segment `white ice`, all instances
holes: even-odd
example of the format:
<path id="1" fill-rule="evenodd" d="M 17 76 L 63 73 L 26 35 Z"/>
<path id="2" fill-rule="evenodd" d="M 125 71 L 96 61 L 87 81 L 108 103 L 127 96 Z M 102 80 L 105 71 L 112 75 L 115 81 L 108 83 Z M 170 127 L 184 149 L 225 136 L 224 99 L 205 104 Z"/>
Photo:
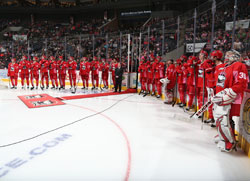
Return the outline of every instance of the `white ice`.
<path id="1" fill-rule="evenodd" d="M 216 130 L 205 125 L 201 131 L 201 120 L 189 119 L 189 114 L 185 113 L 179 108 L 163 104 L 161 100 L 148 96 L 144 98 L 136 94 L 129 94 L 64 101 L 66 105 L 30 109 L 16 96 L 38 93 L 47 93 L 52 96 L 57 97 L 72 94 L 50 90 L 40 91 L 18 90 L 0 90 L 0 180 L 21 180 L 28 181 L 39 180 L 44 181 L 67 180 L 71 181 L 78 180 L 250 180 L 250 160 L 240 149 L 236 152 L 228 153 L 221 152 L 213 142 L 213 138 L 216 134 Z"/>

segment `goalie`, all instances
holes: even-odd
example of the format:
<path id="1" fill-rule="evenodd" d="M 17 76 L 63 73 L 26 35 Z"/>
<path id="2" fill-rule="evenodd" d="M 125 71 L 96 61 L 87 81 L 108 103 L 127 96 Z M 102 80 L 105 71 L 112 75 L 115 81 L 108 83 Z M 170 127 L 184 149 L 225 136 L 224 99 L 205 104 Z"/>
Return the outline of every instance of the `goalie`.
<path id="1" fill-rule="evenodd" d="M 236 148 L 236 143 L 234 131 L 234 124 L 238 125 L 238 122 L 240 114 L 240 104 L 241 106 L 244 90 L 246 89 L 249 78 L 248 79 L 248 74 L 246 66 L 242 63 L 239 62 L 241 54 L 235 50 L 231 50 L 226 53 L 224 66 L 220 68 L 218 79 L 216 83 L 216 95 L 211 99 L 214 104 L 213 111 L 214 118 L 216 122 L 216 126 L 217 128 L 218 134 L 215 138 L 215 142 L 217 143 L 218 148 L 222 151 L 229 152 Z"/>

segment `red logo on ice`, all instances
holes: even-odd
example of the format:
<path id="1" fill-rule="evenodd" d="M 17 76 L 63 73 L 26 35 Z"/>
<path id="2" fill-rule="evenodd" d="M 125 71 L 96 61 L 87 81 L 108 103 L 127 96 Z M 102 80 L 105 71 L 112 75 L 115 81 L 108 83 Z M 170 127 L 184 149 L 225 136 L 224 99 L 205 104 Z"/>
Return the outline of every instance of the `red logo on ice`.
<path id="1" fill-rule="evenodd" d="M 27 107 L 32 108 L 44 107 L 51 106 L 61 105 L 66 104 L 62 102 L 56 98 L 52 97 L 47 94 L 35 94 L 33 95 L 28 95 L 18 96 L 20 100 L 22 100 L 25 105 L 26 103 Z"/>

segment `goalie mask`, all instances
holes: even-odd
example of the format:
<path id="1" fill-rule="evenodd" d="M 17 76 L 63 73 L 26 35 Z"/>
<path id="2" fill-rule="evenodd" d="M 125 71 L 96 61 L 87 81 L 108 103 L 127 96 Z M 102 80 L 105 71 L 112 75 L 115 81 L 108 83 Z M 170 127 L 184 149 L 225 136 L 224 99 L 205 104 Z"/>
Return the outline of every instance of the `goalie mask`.
<path id="1" fill-rule="evenodd" d="M 234 50 L 229 50 L 231 51 L 226 52 L 225 60 L 227 63 L 231 63 L 235 61 L 239 61 L 241 56 L 241 55 L 238 51 Z"/>

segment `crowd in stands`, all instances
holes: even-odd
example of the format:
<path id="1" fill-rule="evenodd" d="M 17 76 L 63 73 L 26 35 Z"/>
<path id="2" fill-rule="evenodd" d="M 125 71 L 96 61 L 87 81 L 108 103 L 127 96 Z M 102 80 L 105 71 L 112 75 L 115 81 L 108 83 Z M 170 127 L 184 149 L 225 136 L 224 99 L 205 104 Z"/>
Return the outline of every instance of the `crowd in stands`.
<path id="1" fill-rule="evenodd" d="M 114 32 L 107 30 L 100 30 L 101 26 L 109 21 L 101 19 L 88 19 L 81 21 L 68 23 L 49 21 L 37 21 L 34 23 L 25 23 L 18 19 L 12 20 L 0 19 L 0 28 L 5 28 L 8 26 L 17 26 L 22 25 L 22 30 L 17 32 L 7 31 L 3 33 L 3 40 L 0 44 L 0 59 L 1 63 L 0 68 L 6 67 L 12 56 L 20 57 L 24 54 L 28 55 L 28 41 L 13 41 L 13 35 L 25 35 L 29 41 L 29 55 L 40 55 L 44 54 L 56 56 L 67 54 L 73 56 L 77 59 L 83 56 L 95 56 L 103 58 L 111 58 L 120 59 L 126 61 L 127 57 L 128 41 L 124 33 L 131 33 L 131 35 L 138 38 L 140 32 L 142 33 L 141 46 L 141 52 L 147 52 L 156 56 L 161 56 L 177 48 L 177 17 L 174 18 L 153 18 L 142 27 L 136 26 L 134 28 L 130 27 L 123 32 L 122 38 L 120 41 L 120 32 Z M 227 51 L 231 49 L 232 35 L 232 31 L 225 31 L 225 22 L 233 21 L 233 1 L 225 1 L 226 2 L 217 7 L 215 15 L 215 27 L 214 40 L 213 44 L 219 49 L 223 51 Z M 198 13 L 197 19 L 196 38 L 197 43 L 202 42 L 207 44 L 204 49 L 209 52 L 209 46 L 211 39 L 212 14 L 210 9 L 207 11 Z M 235 33 L 235 42 L 233 48 L 239 51 L 248 53 L 250 46 L 249 42 L 250 34 L 250 29 L 238 28 Z M 183 19 L 180 20 L 180 34 L 184 31 L 183 39 L 185 43 L 193 43 L 193 18 L 187 17 L 187 22 L 183 22 Z M 237 15 L 237 20 L 250 19 L 248 12 L 249 10 L 249 3 L 246 1 L 239 1 Z M 139 43 L 137 45 L 130 43 L 133 48 L 134 54 Z M 119 30 L 124 30 L 127 25 L 121 25 Z M 163 35 L 162 25 L 163 21 L 165 26 Z M 148 26 L 150 31 L 148 36 Z M 137 49 L 137 54 L 140 51 Z M 136 42 L 134 38 L 134 43 Z"/>

